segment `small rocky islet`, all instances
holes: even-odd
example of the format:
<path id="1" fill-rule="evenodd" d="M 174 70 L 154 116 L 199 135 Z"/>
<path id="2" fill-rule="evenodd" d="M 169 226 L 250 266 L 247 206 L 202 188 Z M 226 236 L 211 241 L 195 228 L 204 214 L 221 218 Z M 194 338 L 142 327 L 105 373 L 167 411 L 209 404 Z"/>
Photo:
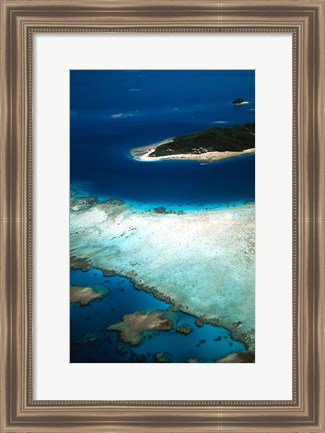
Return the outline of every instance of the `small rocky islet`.
<path id="1" fill-rule="evenodd" d="M 238 105 L 247 104 L 248 102 L 241 98 L 236 98 L 236 99 L 232 101 L 233 106 L 234 105 Z"/>

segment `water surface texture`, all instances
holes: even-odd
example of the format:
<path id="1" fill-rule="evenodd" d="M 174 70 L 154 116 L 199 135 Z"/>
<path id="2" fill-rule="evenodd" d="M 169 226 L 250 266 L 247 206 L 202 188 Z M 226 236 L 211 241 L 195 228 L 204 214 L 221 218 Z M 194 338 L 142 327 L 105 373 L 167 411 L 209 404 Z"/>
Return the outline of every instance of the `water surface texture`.
<path id="1" fill-rule="evenodd" d="M 85 182 L 87 186 L 87 191 L 98 196 L 114 196 L 131 201 L 180 204 L 194 203 L 198 205 L 235 202 L 255 199 L 255 155 L 248 155 L 205 165 L 191 161 L 156 161 L 150 164 L 137 161 L 131 158 L 129 153 L 132 148 L 151 144 L 181 134 L 187 134 L 213 126 L 227 127 L 254 121 L 255 117 L 254 71 L 71 71 L 71 184 L 77 186 Z M 249 104 L 235 107 L 231 102 L 238 97 L 248 100 Z"/>

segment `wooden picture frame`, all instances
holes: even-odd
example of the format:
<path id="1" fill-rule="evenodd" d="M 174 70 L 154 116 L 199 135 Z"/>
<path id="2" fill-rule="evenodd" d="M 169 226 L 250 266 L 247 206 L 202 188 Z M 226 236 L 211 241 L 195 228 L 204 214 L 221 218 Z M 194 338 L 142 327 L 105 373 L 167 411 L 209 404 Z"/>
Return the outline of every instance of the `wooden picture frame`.
<path id="1" fill-rule="evenodd" d="M 1 0 L 1 146 L 0 150 L 1 178 L 1 259 L 1 326 L 0 371 L 1 396 L 0 431 L 4 433 L 15 432 L 205 432 L 220 430 L 227 432 L 325 432 L 324 341 L 324 220 L 325 136 L 324 132 L 325 72 L 325 0 L 226 0 L 222 2 L 181 0 L 170 1 L 124 0 L 85 1 L 81 0 Z M 108 32 L 124 32 L 290 32 L 293 36 L 293 237 L 294 241 L 293 286 L 293 397 L 290 401 L 50 401 L 33 400 L 32 389 L 32 102 L 32 35 L 38 32 Z"/>

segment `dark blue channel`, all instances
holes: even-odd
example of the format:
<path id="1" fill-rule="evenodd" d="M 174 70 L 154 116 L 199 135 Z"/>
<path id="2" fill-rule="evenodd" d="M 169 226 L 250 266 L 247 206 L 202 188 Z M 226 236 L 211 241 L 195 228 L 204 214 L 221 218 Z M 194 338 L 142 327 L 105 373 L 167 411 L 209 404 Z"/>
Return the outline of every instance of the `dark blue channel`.
<path id="1" fill-rule="evenodd" d="M 109 291 L 103 298 L 92 301 L 87 305 L 71 304 L 70 311 L 70 362 L 74 363 L 147 362 L 156 362 L 155 355 L 160 352 L 166 353 L 169 357 L 171 362 L 185 362 L 192 358 L 196 358 L 203 362 L 212 362 L 225 356 L 230 353 L 244 351 L 245 347 L 242 343 L 232 340 L 227 329 L 209 324 L 196 325 L 194 316 L 178 311 L 174 312 L 175 322 L 174 329 L 170 331 L 155 331 L 146 333 L 141 343 L 137 346 L 121 343 L 117 331 L 106 331 L 109 325 L 120 322 L 124 314 L 134 313 L 136 311 L 167 311 L 171 305 L 156 298 L 153 294 L 137 289 L 129 279 L 119 276 L 105 277 L 102 271 L 97 269 L 92 269 L 86 272 L 75 270 L 71 271 L 71 285 L 102 285 Z M 177 332 L 175 328 L 184 324 L 189 325 L 193 331 L 187 335 Z"/>

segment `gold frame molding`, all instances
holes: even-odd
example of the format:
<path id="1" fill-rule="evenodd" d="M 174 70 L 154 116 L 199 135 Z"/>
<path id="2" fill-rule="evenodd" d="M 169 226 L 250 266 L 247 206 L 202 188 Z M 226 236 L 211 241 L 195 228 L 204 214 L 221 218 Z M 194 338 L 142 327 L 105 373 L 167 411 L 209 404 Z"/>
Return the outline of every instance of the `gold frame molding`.
<path id="1" fill-rule="evenodd" d="M 325 433 L 324 307 L 325 303 L 324 277 L 325 167 L 325 0 L 158 0 L 154 2 L 147 0 L 1 0 L 1 62 L 0 91 L 1 96 L 0 199 L 0 244 L 1 312 L 0 373 L 0 433 L 47 432 L 105 433 L 184 432 L 279 433 Z M 285 401 L 47 401 L 33 400 L 32 391 L 32 59 L 33 35 L 39 32 L 290 32 L 293 36 L 293 253 L 293 400 Z"/>

